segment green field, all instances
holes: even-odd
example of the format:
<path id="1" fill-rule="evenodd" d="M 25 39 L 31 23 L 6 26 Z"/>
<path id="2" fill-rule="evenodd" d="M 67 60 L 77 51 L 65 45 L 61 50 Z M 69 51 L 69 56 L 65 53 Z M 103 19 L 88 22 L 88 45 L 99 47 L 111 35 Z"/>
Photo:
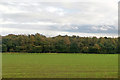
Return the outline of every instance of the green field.
<path id="1" fill-rule="evenodd" d="M 36 53 L 30 54 L 26 53 L 22 54 L 23 53 L 19 54 L 15 53 L 13 54 L 9 54 L 3 53 L 2 58 L 3 56 L 3 78 L 117 78 L 118 70 L 118 55 L 116 54 L 60 54 L 52 54 L 48 53 L 46 54 L 39 54 L 41 53 L 35 54 Z"/>

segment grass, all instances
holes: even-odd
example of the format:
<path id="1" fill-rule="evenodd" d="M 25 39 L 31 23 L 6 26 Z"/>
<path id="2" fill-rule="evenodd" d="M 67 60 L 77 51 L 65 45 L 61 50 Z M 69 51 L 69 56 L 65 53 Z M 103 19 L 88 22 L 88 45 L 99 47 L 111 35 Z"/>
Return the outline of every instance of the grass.
<path id="1" fill-rule="evenodd" d="M 10 54 L 5 53 L 2 55 L 3 59 L 3 78 L 117 78 L 118 70 L 118 55 L 116 54 L 40 54 L 38 53 L 39 54 L 32 53 L 34 54 L 22 54 L 13 53 L 15 54 L 10 53 Z"/>

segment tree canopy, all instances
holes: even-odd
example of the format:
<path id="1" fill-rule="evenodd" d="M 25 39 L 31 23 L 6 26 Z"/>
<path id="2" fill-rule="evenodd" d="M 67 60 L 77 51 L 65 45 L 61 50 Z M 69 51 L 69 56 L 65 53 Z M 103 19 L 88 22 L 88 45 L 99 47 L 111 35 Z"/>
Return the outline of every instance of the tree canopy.
<path id="1" fill-rule="evenodd" d="M 55 37 L 47 37 L 38 33 L 34 34 L 28 35 L 20 35 L 10 34 L 6 36 L 2 36 L 2 52 L 19 52 L 36 53 L 89 53 L 93 54 L 91 53 L 104 54 L 113 54 L 117 53 L 117 48 L 118 38 L 114 38 L 102 37 L 99 38 L 95 37 L 81 37 L 73 35 L 74 36 L 66 36 L 68 35 L 63 36 L 59 35 Z"/>

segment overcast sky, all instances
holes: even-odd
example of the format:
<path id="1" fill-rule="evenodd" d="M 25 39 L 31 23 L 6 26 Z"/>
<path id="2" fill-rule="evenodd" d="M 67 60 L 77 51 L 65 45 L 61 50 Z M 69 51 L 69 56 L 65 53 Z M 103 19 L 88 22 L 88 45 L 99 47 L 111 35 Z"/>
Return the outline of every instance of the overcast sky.
<path id="1" fill-rule="evenodd" d="M 39 33 L 48 36 L 55 36 L 60 34 L 63 35 L 70 35 L 89 36 L 98 36 L 96 37 L 103 36 L 110 36 L 114 37 L 117 36 L 118 32 L 118 8 L 118 1 L 116 0 L 108 0 L 104 1 L 100 0 L 94 1 L 96 0 L 86 0 L 85 2 L 78 0 L 80 1 L 74 2 L 67 2 L 63 1 L 59 2 L 34 2 L 26 1 L 26 2 L 21 0 L 21 2 L 6 1 L 1 1 L 0 4 L 0 31 L 2 31 L 1 35 L 14 34 L 30 34 Z"/>

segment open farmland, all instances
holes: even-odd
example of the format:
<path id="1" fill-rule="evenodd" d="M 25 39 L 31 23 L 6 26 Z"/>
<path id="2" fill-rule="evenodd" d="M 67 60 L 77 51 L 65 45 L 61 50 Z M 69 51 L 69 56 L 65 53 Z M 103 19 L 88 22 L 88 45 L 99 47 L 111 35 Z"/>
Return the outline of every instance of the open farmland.
<path id="1" fill-rule="evenodd" d="M 48 54 L 50 53 L 28 53 L 30 54 L 26 53 L 22 54 L 18 53 L 3 53 L 3 73 L 3 78 L 116 78 L 118 73 L 118 55 L 116 54 L 64 54 L 60 53 L 58 54 L 53 53 Z"/>

